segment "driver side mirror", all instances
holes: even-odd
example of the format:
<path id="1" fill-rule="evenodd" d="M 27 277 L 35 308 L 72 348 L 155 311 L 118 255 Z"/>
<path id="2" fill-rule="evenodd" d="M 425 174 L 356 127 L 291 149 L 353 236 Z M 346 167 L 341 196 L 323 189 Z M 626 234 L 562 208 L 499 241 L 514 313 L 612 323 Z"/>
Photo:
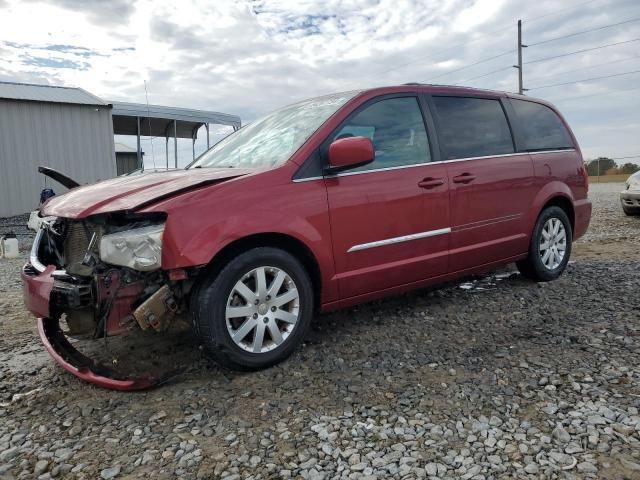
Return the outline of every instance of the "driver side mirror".
<path id="1" fill-rule="evenodd" d="M 370 139 L 366 137 L 349 137 L 336 140 L 331 143 L 329 147 L 329 166 L 324 170 L 329 174 L 334 174 L 346 170 L 362 166 L 373 162 L 375 155 L 374 145 Z"/>

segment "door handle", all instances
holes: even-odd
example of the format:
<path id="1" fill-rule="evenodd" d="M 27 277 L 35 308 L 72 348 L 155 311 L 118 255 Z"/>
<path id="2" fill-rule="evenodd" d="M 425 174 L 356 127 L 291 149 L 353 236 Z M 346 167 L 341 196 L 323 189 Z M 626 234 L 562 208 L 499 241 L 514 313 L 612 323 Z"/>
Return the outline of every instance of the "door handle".
<path id="1" fill-rule="evenodd" d="M 435 188 L 439 186 L 444 185 L 445 181 L 441 178 L 426 177 L 421 181 L 417 184 L 420 188 L 429 189 Z"/>
<path id="2" fill-rule="evenodd" d="M 457 176 L 452 179 L 454 183 L 468 184 L 474 181 L 476 177 L 473 175 L 469 173 L 464 173 L 458 176 Z"/>

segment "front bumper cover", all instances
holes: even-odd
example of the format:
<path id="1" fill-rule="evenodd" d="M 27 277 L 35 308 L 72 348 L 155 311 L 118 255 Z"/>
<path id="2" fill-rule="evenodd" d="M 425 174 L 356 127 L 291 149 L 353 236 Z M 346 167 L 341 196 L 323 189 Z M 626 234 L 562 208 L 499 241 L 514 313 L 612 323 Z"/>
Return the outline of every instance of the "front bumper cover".
<path id="1" fill-rule="evenodd" d="M 34 266 L 32 253 L 32 262 L 24 266 L 21 276 L 23 283 L 24 300 L 26 308 L 37 317 L 37 326 L 39 335 L 47 351 L 60 366 L 70 373 L 83 380 L 103 388 L 124 391 L 141 390 L 153 388 L 165 383 L 178 374 L 183 370 L 175 370 L 159 376 L 148 376 L 137 378 L 126 378 L 107 366 L 98 364 L 78 351 L 69 341 L 60 327 L 58 319 L 50 318 L 50 299 L 54 284 L 55 267 L 52 265 L 45 267 L 38 262 Z M 37 235 L 36 242 L 40 239 Z"/>
<path id="2" fill-rule="evenodd" d="M 161 377 L 121 378 L 113 371 L 105 366 L 99 365 L 81 353 L 68 341 L 57 320 L 45 318 L 38 318 L 37 325 L 39 335 L 47 351 L 62 368 L 79 378 L 83 380 L 103 388 L 122 391 L 142 390 L 156 387 L 170 380 L 177 372 L 173 372 Z"/>

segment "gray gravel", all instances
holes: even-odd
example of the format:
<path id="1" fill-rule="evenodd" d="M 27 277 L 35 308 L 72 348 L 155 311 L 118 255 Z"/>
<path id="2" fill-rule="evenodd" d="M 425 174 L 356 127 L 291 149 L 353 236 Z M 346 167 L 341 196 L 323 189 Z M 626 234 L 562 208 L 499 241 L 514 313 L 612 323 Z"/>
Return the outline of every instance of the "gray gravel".
<path id="1" fill-rule="evenodd" d="M 560 280 L 547 284 L 529 283 L 509 269 L 488 276 L 471 278 L 436 290 L 422 291 L 317 318 L 307 342 L 286 363 L 262 372 L 239 374 L 223 370 L 206 359 L 188 333 L 178 333 L 177 342 L 161 337 L 146 337 L 134 347 L 124 348 L 125 340 L 111 339 L 105 357 L 131 362 L 148 352 L 189 365 L 188 371 L 153 392 L 121 393 L 102 390 L 82 383 L 53 364 L 36 339 L 33 321 L 23 309 L 18 275 L 21 261 L 0 261 L 0 478 L 212 478 L 237 479 L 298 478 L 393 478 L 488 479 L 493 478 L 640 479 L 640 262 L 608 252 L 611 242 L 640 250 L 640 223 L 616 214 L 615 185 L 591 187 L 596 210 L 591 235 L 577 245 L 577 259 Z M 600 234 L 614 232 L 621 231 L 603 243 Z M 581 254 L 579 245 L 589 245 L 590 251 Z"/>
<path id="2" fill-rule="evenodd" d="M 593 203 L 593 211 L 592 222 L 587 234 L 576 243 L 574 251 L 574 258 L 594 260 L 606 259 L 623 261 L 628 260 L 640 261 L 640 216 L 626 216 L 621 209 L 619 197 L 620 192 L 625 188 L 623 183 L 591 183 L 590 188 L 590 197 Z"/>

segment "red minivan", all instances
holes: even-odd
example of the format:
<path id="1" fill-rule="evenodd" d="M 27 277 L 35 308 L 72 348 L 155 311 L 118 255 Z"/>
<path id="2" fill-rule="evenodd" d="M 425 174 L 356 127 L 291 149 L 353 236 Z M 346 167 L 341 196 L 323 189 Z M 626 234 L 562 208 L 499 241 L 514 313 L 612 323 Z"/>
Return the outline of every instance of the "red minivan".
<path id="1" fill-rule="evenodd" d="M 48 201 L 40 211 L 44 219 L 23 274 L 26 306 L 38 317 L 39 332 L 47 349 L 62 366 L 79 377 L 110 388 L 128 389 L 148 387 L 150 379 L 116 378 L 74 349 L 66 336 L 95 338 L 148 329 L 164 330 L 185 313 L 202 342 L 220 363 L 236 369 L 265 368 L 287 358 L 302 340 L 314 314 L 437 283 L 514 262 L 525 277 L 545 282 L 561 276 L 569 260 L 572 242 L 586 232 L 591 216 L 587 176 L 576 140 L 560 113 L 548 102 L 506 93 L 455 87 L 411 84 L 329 95 L 296 103 L 264 116 L 221 141 L 183 170 L 122 177 L 75 189 Z"/>

